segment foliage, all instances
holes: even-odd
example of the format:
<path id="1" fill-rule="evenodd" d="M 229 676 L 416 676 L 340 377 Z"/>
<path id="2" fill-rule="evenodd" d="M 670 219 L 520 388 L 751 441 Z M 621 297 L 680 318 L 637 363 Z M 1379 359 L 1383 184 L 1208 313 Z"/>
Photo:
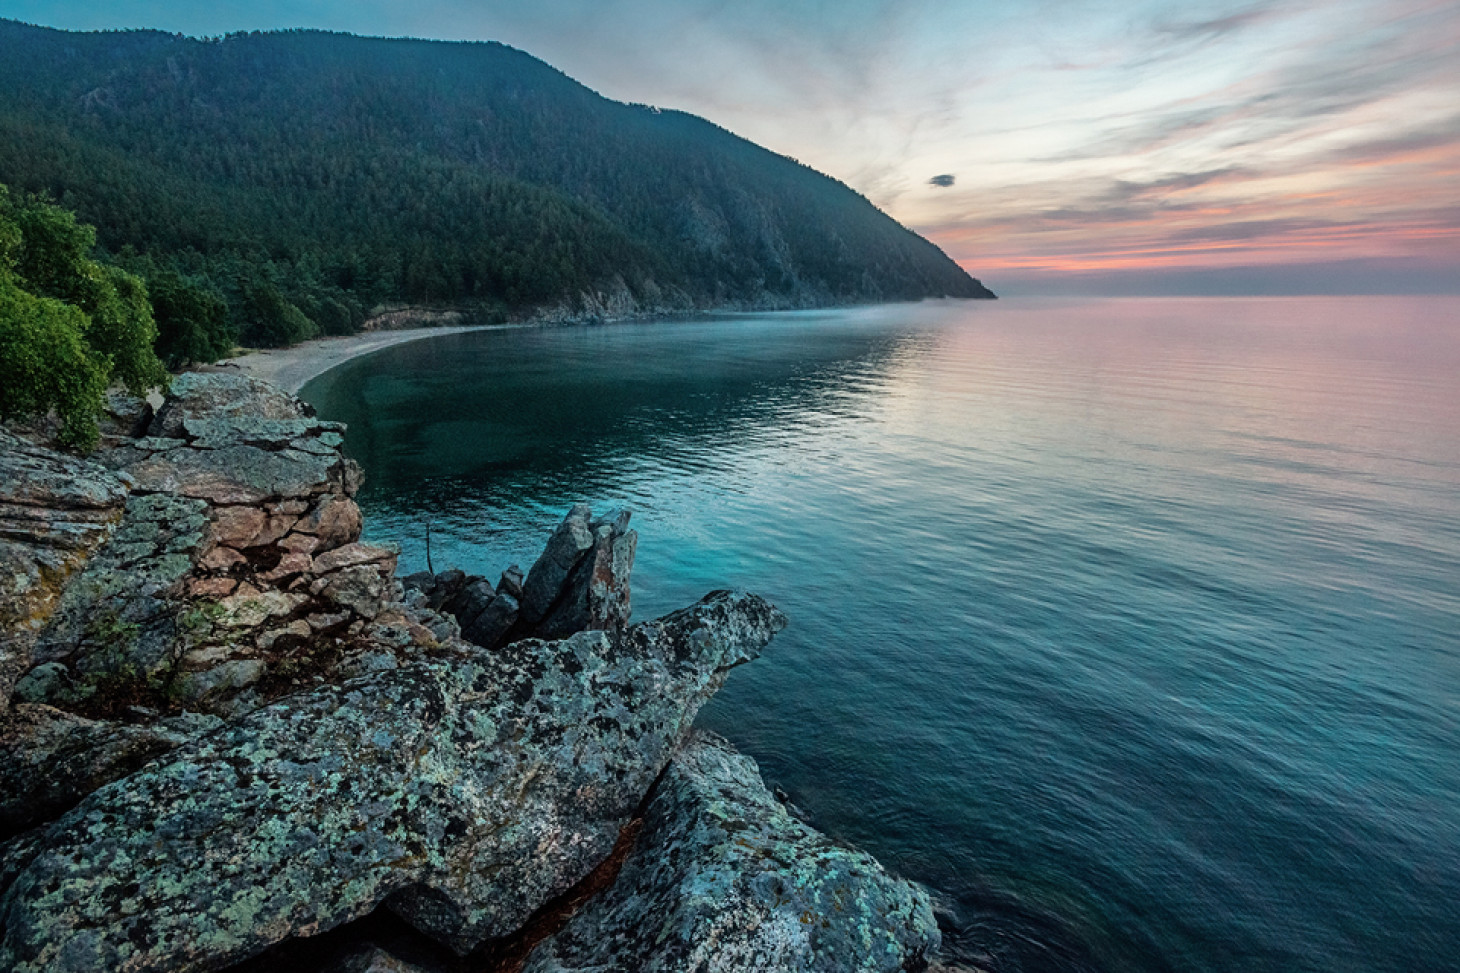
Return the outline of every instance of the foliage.
<path id="1" fill-rule="evenodd" d="M 157 333 L 145 284 L 139 278 L 119 268 L 98 263 L 89 256 L 95 240 L 95 229 L 77 222 L 74 214 L 34 197 L 17 201 L 0 185 L 0 419 L 19 418 L 56 411 L 62 421 L 61 442 L 88 449 L 97 439 L 97 419 L 103 408 L 106 388 L 112 379 L 120 380 L 138 395 L 166 383 L 167 373 L 152 349 Z"/>
<path id="2" fill-rule="evenodd" d="M 732 302 L 803 304 L 947 295 L 986 296 L 986 291 L 930 243 L 910 233 L 842 184 L 689 115 L 606 100 L 544 64 L 504 45 L 369 39 L 315 32 L 250 33 L 203 41 L 155 32 L 69 33 L 0 21 L 0 179 L 28 192 L 47 192 L 100 228 L 102 246 L 111 253 L 131 251 L 226 304 L 226 327 L 248 343 L 286 343 L 308 334 L 349 332 L 379 303 L 399 303 L 513 310 L 580 302 L 583 295 L 624 289 L 639 300 L 684 308 Z M 169 316 L 162 345 L 170 362 L 216 351 L 222 343 L 215 317 Z"/>

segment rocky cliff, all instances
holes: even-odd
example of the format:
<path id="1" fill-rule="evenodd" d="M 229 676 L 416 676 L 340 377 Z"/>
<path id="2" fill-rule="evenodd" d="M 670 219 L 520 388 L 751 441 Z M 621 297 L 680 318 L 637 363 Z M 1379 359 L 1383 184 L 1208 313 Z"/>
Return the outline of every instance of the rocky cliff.
<path id="1" fill-rule="evenodd" d="M 940 942 L 927 893 L 797 821 L 765 788 L 752 761 L 690 726 L 730 669 L 756 658 L 786 619 L 757 595 L 720 591 L 658 620 L 631 624 L 629 579 L 637 540 L 625 511 L 599 517 L 573 507 L 526 574 L 510 566 L 496 583 L 454 571 L 396 579 L 394 549 L 360 542 L 359 469 L 341 453 L 342 431 L 281 390 L 239 375 L 182 375 L 155 416 L 139 403 L 121 409 L 99 452 L 85 459 L 0 431 L 0 970 L 24 971 L 385 970 L 896 970 L 920 968 Z"/>

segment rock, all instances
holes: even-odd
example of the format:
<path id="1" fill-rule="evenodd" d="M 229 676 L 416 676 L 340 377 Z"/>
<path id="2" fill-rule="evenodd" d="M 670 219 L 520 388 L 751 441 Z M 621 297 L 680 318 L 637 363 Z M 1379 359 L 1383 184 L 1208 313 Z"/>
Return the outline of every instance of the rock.
<path id="1" fill-rule="evenodd" d="M 6 707 L 14 680 L 29 667 L 35 636 L 59 606 L 65 585 L 110 537 L 123 512 L 130 487 L 123 479 L 101 465 L 31 444 L 0 429 L 0 712 Z"/>
<path id="2" fill-rule="evenodd" d="M 62 814 L 94 790 L 139 769 L 149 761 L 188 740 L 220 726 L 221 719 L 193 714 L 164 719 L 150 725 L 131 725 L 88 719 L 47 706 L 24 704 L 16 706 L 0 728 L 0 839 Z"/>
<path id="3" fill-rule="evenodd" d="M 297 533 L 290 533 L 279 540 L 276 545 L 280 549 L 296 553 L 311 554 L 321 547 L 322 540 L 318 537 Z"/>
<path id="4" fill-rule="evenodd" d="M 428 571 L 420 571 L 400 579 L 403 589 L 410 590 L 428 591 L 435 586 L 435 576 Z"/>
<path id="5" fill-rule="evenodd" d="M 340 569 L 327 578 L 319 593 L 323 599 L 339 607 L 348 609 L 360 616 L 368 618 L 378 614 L 384 605 L 389 589 L 388 574 L 383 575 L 379 565 L 367 564 Z"/>
<path id="6" fill-rule="evenodd" d="M 145 400 L 118 389 L 108 390 L 103 413 L 99 419 L 99 430 L 102 438 L 136 438 L 146 435 L 154 413 L 151 405 Z"/>
<path id="7" fill-rule="evenodd" d="M 491 585 L 485 578 L 473 577 L 464 584 L 454 597 L 444 604 L 442 610 L 457 619 L 464 630 L 471 625 L 491 603 L 495 596 L 495 592 Z"/>
<path id="8" fill-rule="evenodd" d="M 203 499 L 215 505 L 259 504 L 272 499 L 342 492 L 345 476 L 344 461 L 336 452 L 320 455 L 295 449 L 269 450 L 239 443 L 214 449 L 170 448 L 158 451 L 148 440 L 138 440 L 98 454 L 98 461 L 133 476 L 137 492 L 164 493 Z"/>
<path id="9" fill-rule="evenodd" d="M 513 563 L 502 574 L 497 587 L 498 592 L 507 592 L 520 602 L 523 592 L 524 575 L 519 566 Z"/>
<path id="10" fill-rule="evenodd" d="M 186 373 L 173 379 L 163 405 L 158 411 L 149 429 L 150 436 L 179 438 L 183 436 L 184 422 L 188 418 L 217 419 L 236 417 L 252 420 L 295 420 L 313 416 L 313 408 L 275 386 L 247 376 L 217 373 Z"/>
<path id="11" fill-rule="evenodd" d="M 234 592 L 238 585 L 238 581 L 232 578 L 222 577 L 196 579 L 190 582 L 187 591 L 190 598 L 201 599 L 218 600 L 226 597 Z"/>
<path id="12" fill-rule="evenodd" d="M 581 558 L 565 581 L 548 614 L 537 623 L 531 634 L 541 638 L 559 638 L 576 631 L 593 630 L 618 631 L 627 625 L 630 612 L 630 577 L 636 548 L 637 534 L 627 530 L 628 512 L 624 511 L 612 522 L 595 523 L 593 545 L 587 555 Z"/>
<path id="13" fill-rule="evenodd" d="M 285 554 L 274 568 L 258 576 L 259 580 L 272 584 L 276 584 L 286 579 L 311 572 L 314 566 L 313 559 L 307 554 L 289 552 Z"/>
<path id="14" fill-rule="evenodd" d="M 64 591 L 56 612 L 37 638 L 33 652 L 36 661 L 62 661 L 70 671 L 67 696 L 45 700 L 68 708 L 84 704 L 105 711 L 112 697 L 120 699 L 140 691 L 157 692 L 176 658 L 177 620 L 187 578 L 200 551 L 208 544 L 209 520 L 205 503 L 185 498 L 157 495 L 129 497 L 123 519 L 108 541 Z"/>
<path id="15" fill-rule="evenodd" d="M 385 900 L 409 922 L 460 952 L 517 928 L 534 910 L 578 881 L 607 855 L 636 806 L 729 668 L 753 658 L 785 620 L 772 606 L 752 596 L 719 591 L 691 608 L 629 630 L 616 640 L 601 631 L 424 661 L 289 697 L 248 714 L 89 797 L 6 859 L 12 880 L 0 903 L 5 922 L 0 968 L 20 973 L 116 970 L 218 970 L 287 937 L 313 935 L 367 913 Z"/>
<path id="16" fill-rule="evenodd" d="M 254 545 L 256 539 L 264 530 L 268 519 L 264 510 L 257 506 L 243 505 L 239 506 L 222 506 L 214 509 L 213 535 L 217 544 L 240 550 Z"/>
<path id="17" fill-rule="evenodd" d="M 262 660 L 254 659 L 233 659 L 203 671 L 187 671 L 178 673 L 170 688 L 174 698 L 184 705 L 196 707 L 210 701 L 216 703 L 219 697 L 234 695 L 234 691 L 251 687 L 266 674 L 267 668 Z"/>
<path id="18" fill-rule="evenodd" d="M 796 970 L 811 973 L 887 973 L 920 968 L 941 940 L 927 892 L 914 884 L 888 875 L 870 855 L 839 845 L 789 815 L 765 788 L 754 762 L 711 734 L 695 732 L 675 756 L 645 809 L 643 829 L 611 888 L 589 901 L 561 930 L 537 946 L 523 965 L 523 973 L 594 973 L 605 970 L 682 971 Z"/>
<path id="19" fill-rule="evenodd" d="M 468 627 L 462 629 L 462 637 L 476 645 L 486 648 L 494 648 L 501 642 L 512 628 L 519 615 L 519 605 L 512 595 L 504 591 L 496 596 L 493 600 Z"/>
<path id="20" fill-rule="evenodd" d="M 532 626 L 542 619 L 552 607 L 569 575 L 583 554 L 593 546 L 594 536 L 589 526 L 590 510 L 586 505 L 579 504 L 574 506 L 551 536 L 544 550 L 530 570 L 524 583 L 520 606 L 520 619 L 525 625 Z"/>
<path id="21" fill-rule="evenodd" d="M 228 571 L 235 566 L 246 563 L 246 558 L 238 551 L 228 547 L 219 546 L 214 548 L 199 561 L 198 567 L 204 570 L 216 572 Z"/>
<path id="22" fill-rule="evenodd" d="M 294 529 L 299 533 L 317 536 L 320 549 L 327 550 L 353 542 L 360 536 L 363 523 L 359 508 L 350 497 L 338 494 L 330 494 L 320 498 L 308 514 L 297 523 Z"/>
<path id="23" fill-rule="evenodd" d="M 399 548 L 394 545 L 375 545 L 360 543 L 351 543 L 320 555 L 314 559 L 314 572 L 323 575 L 344 568 L 370 564 L 383 566 L 387 573 L 393 574 Z"/>

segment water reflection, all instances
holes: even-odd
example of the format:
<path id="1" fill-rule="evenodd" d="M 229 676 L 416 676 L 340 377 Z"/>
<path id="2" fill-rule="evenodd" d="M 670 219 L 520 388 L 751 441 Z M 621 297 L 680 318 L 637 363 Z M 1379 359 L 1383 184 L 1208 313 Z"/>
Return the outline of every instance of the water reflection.
<path id="1" fill-rule="evenodd" d="M 435 560 L 489 573 L 527 558 L 569 502 L 632 503 L 643 536 L 635 576 L 636 616 L 647 617 L 731 583 L 771 595 L 793 620 L 763 659 L 738 671 L 700 719 L 747 751 L 822 824 L 940 891 L 964 958 L 998 970 L 1445 970 L 1460 948 L 1460 590 L 1460 302 L 1386 300 L 1008 302 L 465 336 L 409 345 L 340 369 L 306 391 L 325 415 L 350 421 L 349 447 L 367 466 L 366 508 L 373 536 L 404 540 L 406 570 L 420 566 L 424 519 L 436 518 Z"/>

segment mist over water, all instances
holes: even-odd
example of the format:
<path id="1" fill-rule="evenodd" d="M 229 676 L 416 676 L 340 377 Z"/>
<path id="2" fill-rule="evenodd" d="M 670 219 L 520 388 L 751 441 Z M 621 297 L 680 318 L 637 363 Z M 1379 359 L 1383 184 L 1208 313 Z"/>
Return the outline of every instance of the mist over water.
<path id="1" fill-rule="evenodd" d="M 758 662 L 735 671 L 698 722 L 730 738 L 823 827 L 938 892 L 955 956 L 994 970 L 1437 971 L 1455 968 L 1460 935 L 1460 300 L 1446 297 L 955 302 L 588 328 L 481 333 L 429 339 L 344 365 L 304 389 L 325 417 L 349 422 L 348 447 L 368 471 L 361 499 L 369 536 L 403 543 L 402 571 L 422 569 L 428 520 L 434 564 L 488 574 L 530 561 L 571 502 L 633 507 L 641 541 L 634 576 L 635 618 L 649 618 L 725 586 L 745 587 L 774 599 L 793 620 Z"/>

